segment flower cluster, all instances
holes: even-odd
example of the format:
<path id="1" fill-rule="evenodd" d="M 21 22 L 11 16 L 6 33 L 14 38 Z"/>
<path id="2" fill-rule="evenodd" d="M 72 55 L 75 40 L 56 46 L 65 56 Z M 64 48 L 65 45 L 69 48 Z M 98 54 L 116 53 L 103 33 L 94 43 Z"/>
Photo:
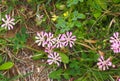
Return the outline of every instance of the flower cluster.
<path id="1" fill-rule="evenodd" d="M 15 25 L 14 20 L 15 22 L 15 19 L 10 17 L 10 15 L 5 15 L 5 18 L 7 19 L 2 18 L 3 23 L 4 22 L 1 26 L 1 27 L 5 27 L 4 28 L 9 30 L 13 29 L 13 25 Z"/>
<path id="2" fill-rule="evenodd" d="M 111 67 L 115 67 L 116 66 L 112 64 L 111 59 L 112 58 L 108 58 L 106 61 L 104 58 L 104 56 L 100 56 L 98 59 L 99 62 L 97 64 L 99 69 L 102 70 L 108 70 L 110 66 Z"/>
<path id="3" fill-rule="evenodd" d="M 67 32 L 64 34 L 59 34 L 58 37 L 55 38 L 53 34 L 51 32 L 47 33 L 42 31 L 43 32 L 37 32 L 37 36 L 35 36 L 36 41 L 34 42 L 38 44 L 38 46 L 41 46 L 45 48 L 45 52 L 49 53 L 48 54 L 48 60 L 47 61 L 50 66 L 52 63 L 58 64 L 57 65 L 59 66 L 61 64 L 59 64 L 61 61 L 61 56 L 60 58 L 59 53 L 53 51 L 54 48 L 60 48 L 68 46 L 71 47 L 74 45 L 74 41 L 76 40 L 76 36 L 74 36 L 73 37 L 72 32 Z"/>
<path id="4" fill-rule="evenodd" d="M 120 43 L 119 34 L 120 33 L 116 32 L 112 34 L 114 35 L 110 37 L 111 49 L 112 49 L 114 53 L 120 53 Z"/>

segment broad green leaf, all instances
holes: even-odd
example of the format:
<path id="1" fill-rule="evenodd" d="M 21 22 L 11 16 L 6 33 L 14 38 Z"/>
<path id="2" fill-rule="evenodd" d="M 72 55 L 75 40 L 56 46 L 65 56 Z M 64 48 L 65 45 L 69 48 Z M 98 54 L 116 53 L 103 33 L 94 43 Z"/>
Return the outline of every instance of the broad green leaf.
<path id="1" fill-rule="evenodd" d="M 60 53 L 61 59 L 62 57 L 62 62 L 65 63 L 69 63 L 69 58 L 66 54 Z"/>
<path id="2" fill-rule="evenodd" d="M 102 12 L 96 11 L 94 12 L 93 13 L 94 17 L 96 18 L 100 17 L 101 13 Z"/>
<path id="3" fill-rule="evenodd" d="M 13 62 L 7 62 L 5 63 L 0 66 L 0 70 L 6 70 L 12 68 L 14 64 Z"/>
<path id="4" fill-rule="evenodd" d="M 61 79 L 62 71 L 62 69 L 59 69 L 59 70 L 51 72 L 49 75 L 50 78 L 55 79 Z"/>

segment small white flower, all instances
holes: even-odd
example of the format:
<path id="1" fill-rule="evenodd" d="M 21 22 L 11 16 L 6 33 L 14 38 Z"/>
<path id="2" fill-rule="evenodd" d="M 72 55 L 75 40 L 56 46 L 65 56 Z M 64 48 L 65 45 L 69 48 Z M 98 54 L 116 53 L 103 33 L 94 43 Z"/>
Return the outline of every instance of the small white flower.
<path id="1" fill-rule="evenodd" d="M 15 22 L 15 19 L 10 17 L 10 15 L 5 15 L 6 21 L 3 17 L 2 20 L 2 21 L 5 23 L 1 25 L 1 27 L 5 27 L 4 28 L 9 30 L 13 29 L 13 25 L 15 25 L 14 20 Z"/>

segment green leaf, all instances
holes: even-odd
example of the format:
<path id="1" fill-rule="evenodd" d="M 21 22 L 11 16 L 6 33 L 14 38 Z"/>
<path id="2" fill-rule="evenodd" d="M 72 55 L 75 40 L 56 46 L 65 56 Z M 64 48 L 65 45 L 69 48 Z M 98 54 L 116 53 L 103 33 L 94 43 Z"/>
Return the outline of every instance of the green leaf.
<path id="1" fill-rule="evenodd" d="M 113 0 L 114 3 L 119 3 L 120 1 L 120 0 Z"/>
<path id="2" fill-rule="evenodd" d="M 59 70 L 51 72 L 49 75 L 50 78 L 55 79 L 61 79 L 62 71 L 62 69 L 59 69 Z"/>
<path id="3" fill-rule="evenodd" d="M 107 5 L 106 0 L 95 0 L 98 5 L 100 5 L 101 8 L 105 10 L 107 9 Z"/>
<path id="4" fill-rule="evenodd" d="M 64 78 L 68 80 L 70 77 L 69 72 L 65 71 L 67 72 L 64 72 L 63 77 L 64 75 Z"/>
<path id="5" fill-rule="evenodd" d="M 74 68 L 74 70 L 78 70 L 79 68 L 79 62 L 76 60 L 72 60 L 74 61 L 71 61 L 70 65 L 69 63 L 70 67 L 70 68 Z"/>
<path id="6" fill-rule="evenodd" d="M 92 6 L 90 7 L 96 10 L 98 10 L 102 12 L 102 10 L 99 4 L 96 2 L 92 0 L 89 0 L 88 3 L 88 4 Z M 93 12 L 94 12 L 94 11 L 93 10 Z"/>
<path id="7" fill-rule="evenodd" d="M 82 23 L 78 21 L 77 22 L 76 20 L 75 25 L 77 28 L 81 28 L 82 27 Z"/>
<path id="8" fill-rule="evenodd" d="M 61 58 L 63 63 L 69 63 L 69 58 L 66 54 L 60 53 Z"/>
<path id="9" fill-rule="evenodd" d="M 86 78 L 81 77 L 75 80 L 76 81 L 88 81 L 86 79 L 88 78 Z"/>
<path id="10" fill-rule="evenodd" d="M 72 14 L 73 18 L 71 19 L 74 20 L 74 21 L 78 19 L 85 19 L 86 17 L 84 14 L 80 13 L 77 12 L 79 11 L 74 11 Z"/>
<path id="11" fill-rule="evenodd" d="M 38 53 L 34 55 L 33 55 L 32 59 L 34 60 L 38 60 L 42 58 L 43 58 L 44 54 L 40 53 L 41 54 Z"/>
<path id="12" fill-rule="evenodd" d="M 84 2 L 84 0 L 79 0 L 80 2 Z"/>
<path id="13" fill-rule="evenodd" d="M 65 33 L 63 32 L 70 30 L 70 27 L 68 27 L 68 22 L 67 22 L 63 19 L 65 18 L 59 17 L 57 20 L 56 28 L 61 30 L 60 31 L 61 33 Z"/>
<path id="14" fill-rule="evenodd" d="M 24 27 L 22 27 L 21 32 L 22 34 L 26 34 L 26 28 Z"/>
<path id="15" fill-rule="evenodd" d="M 70 7 L 73 5 L 75 5 L 80 1 L 78 0 L 67 0 L 67 6 Z"/>
<path id="16" fill-rule="evenodd" d="M 65 5 L 60 3 L 58 3 L 57 5 L 56 3 L 56 8 L 60 10 L 64 10 L 65 9 Z"/>
<path id="17" fill-rule="evenodd" d="M 85 19 L 86 17 L 84 14 L 80 13 L 79 12 L 78 18 L 81 19 Z"/>
<path id="18" fill-rule="evenodd" d="M 6 70 L 12 68 L 14 64 L 13 62 L 7 62 L 5 63 L 0 66 L 0 70 Z"/>
<path id="19" fill-rule="evenodd" d="M 60 17 L 59 17 L 57 21 L 56 27 L 59 28 L 66 28 L 66 23 L 64 19 Z"/>

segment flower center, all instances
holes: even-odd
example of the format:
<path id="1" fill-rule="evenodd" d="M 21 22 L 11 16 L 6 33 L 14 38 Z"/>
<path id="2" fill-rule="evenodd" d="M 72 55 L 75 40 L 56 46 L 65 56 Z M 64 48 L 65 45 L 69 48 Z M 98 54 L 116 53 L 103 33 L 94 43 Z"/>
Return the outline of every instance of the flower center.
<path id="1" fill-rule="evenodd" d="M 103 66 L 106 65 L 106 61 L 103 61 Z"/>
<path id="2" fill-rule="evenodd" d="M 68 37 L 67 39 L 68 43 L 70 41 L 70 37 Z"/>

